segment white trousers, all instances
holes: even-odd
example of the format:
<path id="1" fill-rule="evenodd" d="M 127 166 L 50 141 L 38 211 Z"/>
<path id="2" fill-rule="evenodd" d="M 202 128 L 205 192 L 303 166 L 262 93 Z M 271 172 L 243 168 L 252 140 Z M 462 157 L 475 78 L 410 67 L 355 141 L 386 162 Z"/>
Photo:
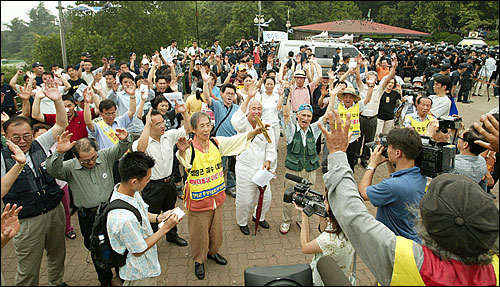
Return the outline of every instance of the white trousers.
<path id="1" fill-rule="evenodd" d="M 375 137 L 375 140 L 378 141 L 380 133 L 387 134 L 393 127 L 394 120 L 385 120 L 377 119 L 377 125 Z"/>
<path id="2" fill-rule="evenodd" d="M 237 161 L 235 166 L 237 191 L 236 198 L 236 218 L 238 226 L 244 226 L 248 225 L 248 220 L 252 207 L 254 210 L 253 217 L 256 217 L 256 209 L 260 192 L 257 185 L 252 181 L 252 177 L 254 176 L 258 169 L 241 164 Z M 260 221 L 264 221 L 266 214 L 269 210 L 272 198 L 270 185 L 268 185 L 264 193 L 262 209 Z"/>

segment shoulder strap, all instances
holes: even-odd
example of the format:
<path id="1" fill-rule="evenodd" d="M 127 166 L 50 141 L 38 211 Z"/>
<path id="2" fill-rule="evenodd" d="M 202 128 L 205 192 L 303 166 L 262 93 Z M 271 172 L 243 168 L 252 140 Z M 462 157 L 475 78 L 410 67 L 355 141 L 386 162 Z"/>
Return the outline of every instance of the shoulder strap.
<path id="1" fill-rule="evenodd" d="M 125 209 L 130 211 L 133 212 L 140 224 L 142 224 L 142 217 L 140 213 L 135 207 L 128 203 L 120 199 L 116 199 L 111 202 L 110 203 L 107 207 L 105 212 L 106 214 L 115 209 Z"/>
<path id="2" fill-rule="evenodd" d="M 191 149 L 192 151 L 191 156 L 190 163 L 191 167 L 194 161 L 195 155 L 195 149 L 191 141 Z M 217 147 L 218 150 L 219 148 L 218 143 L 216 139 L 214 138 L 216 137 L 210 137 L 210 141 Z"/>
<path id="3" fill-rule="evenodd" d="M 232 104 L 229 110 L 226 115 L 216 128 L 213 133 L 213 136 L 215 136 L 217 131 L 218 131 L 219 128 L 222 124 L 227 118 L 231 112 L 234 105 Z"/>
<path id="4" fill-rule="evenodd" d="M 308 83 L 307 87 L 309 94 L 310 101 L 310 105 L 312 106 L 313 100 L 311 90 L 309 85 Z"/>

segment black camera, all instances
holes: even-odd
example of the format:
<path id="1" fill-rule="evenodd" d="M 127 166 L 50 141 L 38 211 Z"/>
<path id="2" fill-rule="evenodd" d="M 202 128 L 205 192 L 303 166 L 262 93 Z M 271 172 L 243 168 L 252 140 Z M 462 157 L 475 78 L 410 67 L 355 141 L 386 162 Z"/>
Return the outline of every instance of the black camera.
<path id="1" fill-rule="evenodd" d="M 294 186 L 287 189 L 284 194 L 283 201 L 287 203 L 295 202 L 299 206 L 303 207 L 303 211 L 309 218 L 312 214 L 316 214 L 322 217 L 327 217 L 327 212 L 326 207 L 324 203 L 324 198 L 322 194 L 315 191 L 310 188 L 312 184 L 307 180 L 295 175 L 288 173 L 286 173 L 285 177 L 290 180 L 298 183 Z"/>
<path id="2" fill-rule="evenodd" d="M 462 126 L 462 118 L 458 117 L 447 116 L 443 116 L 438 119 L 439 121 L 439 130 L 443 132 L 443 133 L 447 133 L 449 128 L 450 129 L 455 130 L 459 130 Z"/>
<path id="3" fill-rule="evenodd" d="M 421 154 L 418 159 L 419 163 L 417 164 L 420 168 L 423 174 L 428 177 L 434 178 L 441 173 L 450 171 L 455 165 L 456 146 L 448 143 L 438 143 L 430 138 L 425 136 L 421 136 L 422 144 L 422 150 Z"/>
<path id="4" fill-rule="evenodd" d="M 387 154 L 388 145 L 386 135 L 382 135 L 381 133 L 380 138 L 380 143 L 384 148 L 382 155 L 383 156 L 386 158 L 388 158 L 388 152 Z M 375 150 L 378 145 L 379 144 L 375 141 L 372 141 L 372 142 L 365 143 L 365 146 L 369 148 L 373 151 Z"/>
<path id="5" fill-rule="evenodd" d="M 402 88 L 403 96 L 411 96 L 415 97 L 419 95 L 426 96 L 427 96 L 427 92 L 422 89 L 425 88 L 421 86 L 417 86 L 407 83 L 406 83 L 401 86 Z"/>

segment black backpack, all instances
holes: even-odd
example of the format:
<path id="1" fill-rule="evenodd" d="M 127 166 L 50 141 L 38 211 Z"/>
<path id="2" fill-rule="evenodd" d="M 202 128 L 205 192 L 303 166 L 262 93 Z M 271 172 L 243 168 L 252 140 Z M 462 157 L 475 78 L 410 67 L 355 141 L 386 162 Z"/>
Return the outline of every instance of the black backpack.
<path id="1" fill-rule="evenodd" d="M 94 223 L 90 237 L 90 250 L 92 259 L 95 265 L 101 269 L 106 270 L 116 267 L 120 267 L 125 265 L 128 252 L 127 249 L 123 255 L 114 251 L 111 246 L 107 230 L 107 216 L 110 211 L 114 209 L 125 209 L 133 212 L 140 224 L 142 224 L 142 218 L 138 210 L 133 206 L 122 200 L 118 199 L 113 201 L 110 203 L 101 203 L 97 211 L 96 219 Z"/>

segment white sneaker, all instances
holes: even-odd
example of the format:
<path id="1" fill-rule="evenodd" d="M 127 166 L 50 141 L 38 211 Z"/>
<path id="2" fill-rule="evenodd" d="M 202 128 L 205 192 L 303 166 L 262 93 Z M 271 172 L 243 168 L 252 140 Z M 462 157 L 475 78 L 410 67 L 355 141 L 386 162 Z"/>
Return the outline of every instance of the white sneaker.
<path id="1" fill-rule="evenodd" d="M 288 233 L 290 226 L 290 224 L 286 223 L 282 223 L 280 227 L 280 233 L 284 235 Z"/>

